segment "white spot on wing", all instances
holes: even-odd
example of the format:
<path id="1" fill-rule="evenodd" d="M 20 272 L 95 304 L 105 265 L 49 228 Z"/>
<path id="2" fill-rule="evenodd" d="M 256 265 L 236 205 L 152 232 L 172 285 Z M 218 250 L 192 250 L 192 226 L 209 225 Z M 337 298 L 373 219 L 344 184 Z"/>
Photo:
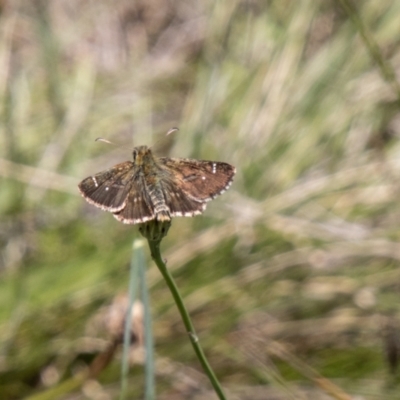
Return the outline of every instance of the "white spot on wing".
<path id="1" fill-rule="evenodd" d="M 204 176 L 202 176 L 202 180 L 206 180 L 206 177 Z"/>
<path id="2" fill-rule="evenodd" d="M 99 186 L 97 181 L 95 177 L 92 177 L 92 179 L 95 185 L 95 187 L 98 187 Z"/>
<path id="3" fill-rule="evenodd" d="M 212 166 L 212 173 L 215 174 L 216 172 L 216 168 L 217 166 L 215 162 L 214 162 Z"/>
<path id="4" fill-rule="evenodd" d="M 109 191 L 109 187 L 107 187 L 109 186 L 105 187 L 105 191 Z"/>

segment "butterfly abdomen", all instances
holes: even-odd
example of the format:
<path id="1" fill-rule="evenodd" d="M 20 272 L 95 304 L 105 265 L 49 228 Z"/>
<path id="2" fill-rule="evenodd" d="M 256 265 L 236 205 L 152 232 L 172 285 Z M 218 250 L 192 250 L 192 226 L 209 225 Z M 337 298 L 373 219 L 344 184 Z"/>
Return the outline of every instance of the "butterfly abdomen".
<path id="1" fill-rule="evenodd" d="M 171 219 L 170 216 L 170 211 L 167 205 L 166 206 L 164 195 L 160 187 L 155 186 L 150 191 L 149 189 L 150 198 L 154 208 L 155 216 L 156 214 L 156 219 L 160 221 L 168 221 Z"/>

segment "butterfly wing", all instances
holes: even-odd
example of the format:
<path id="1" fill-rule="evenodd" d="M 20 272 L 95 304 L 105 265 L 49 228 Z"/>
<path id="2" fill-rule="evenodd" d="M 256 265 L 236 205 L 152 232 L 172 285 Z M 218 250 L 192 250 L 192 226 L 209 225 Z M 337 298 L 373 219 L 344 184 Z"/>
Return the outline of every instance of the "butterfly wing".
<path id="1" fill-rule="evenodd" d="M 177 187 L 188 197 L 196 202 L 204 203 L 213 199 L 227 190 L 231 184 L 236 171 L 235 167 L 227 163 L 221 162 L 207 161 L 188 159 L 160 158 L 159 162 L 166 167 L 170 174 L 175 187 Z"/>
<path id="2" fill-rule="evenodd" d="M 228 189 L 231 184 L 236 171 L 234 167 L 227 163 L 186 159 L 160 158 L 156 161 L 148 155 L 148 149 L 139 148 L 137 157 L 141 156 L 136 164 L 129 161 L 119 164 L 107 170 L 85 179 L 78 185 L 81 193 L 88 202 L 106 211 L 112 212 L 115 218 L 124 223 L 130 224 L 141 223 L 154 219 L 167 220 L 171 217 L 180 216 L 192 216 L 200 214 L 205 210 L 207 201 L 211 200 Z"/>
<path id="3" fill-rule="evenodd" d="M 201 214 L 206 208 L 206 203 L 197 201 L 191 197 L 179 187 L 179 185 L 172 179 L 162 181 L 162 187 L 164 198 L 165 204 L 167 205 L 171 217 L 183 216 L 190 217 Z"/>
<path id="4" fill-rule="evenodd" d="M 143 176 L 137 175 L 131 185 L 129 193 L 123 209 L 115 213 L 114 212 L 114 217 L 118 220 L 126 224 L 133 224 L 146 222 L 155 218 L 155 212 L 149 195 L 147 191 L 142 189 L 144 188 Z"/>
<path id="5" fill-rule="evenodd" d="M 121 210 L 125 207 L 128 194 L 134 181 L 134 177 L 136 173 L 133 162 L 127 161 L 126 162 L 118 164 L 108 170 L 100 172 L 83 180 L 78 186 L 81 193 L 88 202 L 106 211 L 117 212 Z"/>

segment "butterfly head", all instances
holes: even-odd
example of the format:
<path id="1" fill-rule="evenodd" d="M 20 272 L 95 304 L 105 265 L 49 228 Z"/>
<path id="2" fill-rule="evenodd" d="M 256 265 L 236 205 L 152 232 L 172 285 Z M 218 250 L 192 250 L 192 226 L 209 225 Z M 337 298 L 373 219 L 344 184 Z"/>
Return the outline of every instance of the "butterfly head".
<path id="1" fill-rule="evenodd" d="M 132 153 L 134 165 L 135 164 L 138 166 L 140 166 L 148 164 L 153 158 L 152 153 L 149 147 L 145 146 L 138 146 L 133 149 L 133 153 Z"/>

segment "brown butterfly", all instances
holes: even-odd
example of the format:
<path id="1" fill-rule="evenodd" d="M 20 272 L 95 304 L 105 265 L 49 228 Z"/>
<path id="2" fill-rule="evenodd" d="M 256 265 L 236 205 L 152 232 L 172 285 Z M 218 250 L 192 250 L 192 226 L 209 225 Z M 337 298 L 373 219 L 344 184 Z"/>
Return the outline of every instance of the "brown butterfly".
<path id="1" fill-rule="evenodd" d="M 100 172 L 83 180 L 78 186 L 81 193 L 88 202 L 106 211 L 113 213 L 116 219 L 127 224 L 136 224 L 155 219 L 159 221 L 169 221 L 171 217 L 182 216 L 191 217 L 202 213 L 206 207 L 206 203 L 222 193 L 229 188 L 233 180 L 236 170 L 232 165 L 222 162 L 177 158 L 155 158 L 148 146 L 140 146 L 133 149 L 133 162 L 127 161 L 116 165 L 108 170 Z"/>

